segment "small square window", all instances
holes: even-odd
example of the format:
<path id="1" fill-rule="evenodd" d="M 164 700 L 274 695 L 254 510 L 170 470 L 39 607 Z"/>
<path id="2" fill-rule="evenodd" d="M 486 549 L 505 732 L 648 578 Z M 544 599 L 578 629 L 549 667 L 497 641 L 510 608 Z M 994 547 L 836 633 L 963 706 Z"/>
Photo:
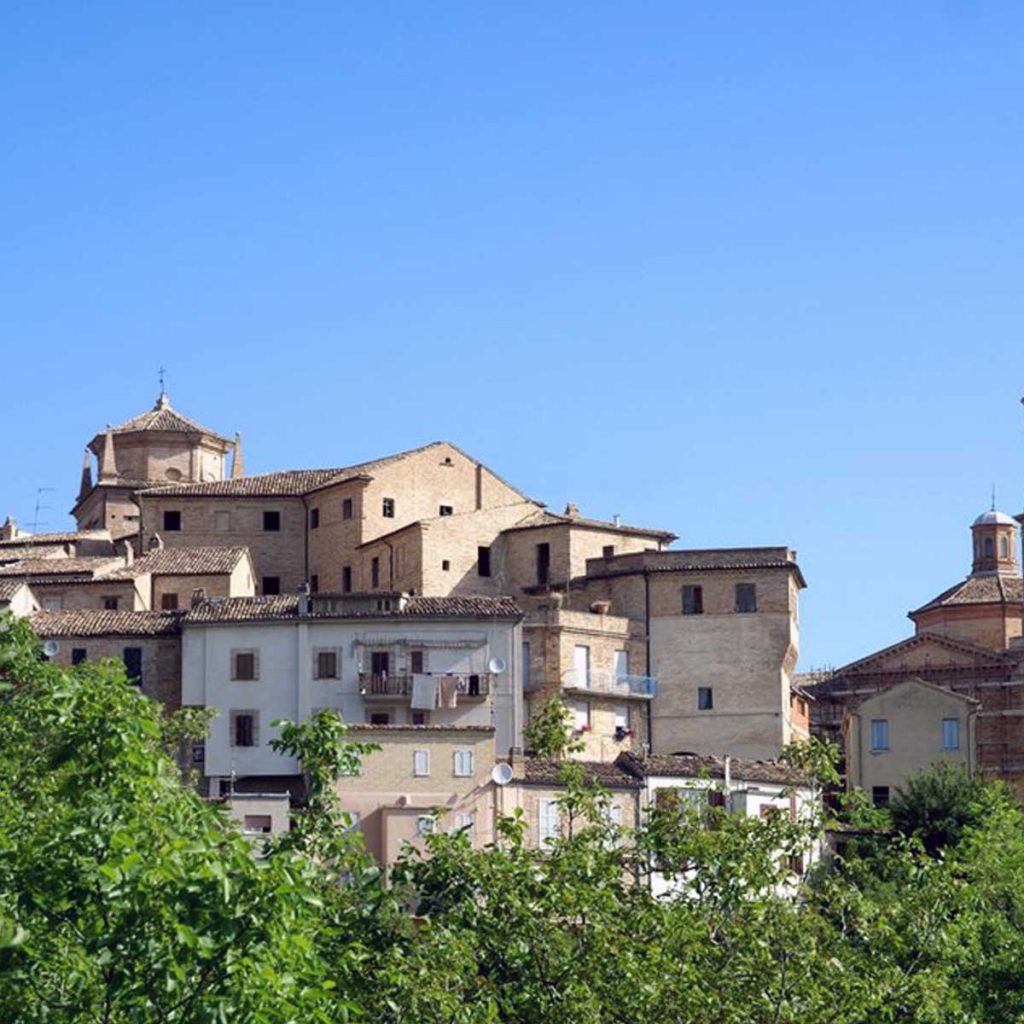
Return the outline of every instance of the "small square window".
<path id="1" fill-rule="evenodd" d="M 444 572 L 450 571 L 450 560 L 442 560 L 441 567 Z"/>
<path id="2" fill-rule="evenodd" d="M 181 512 L 177 510 L 170 511 L 166 510 L 163 513 L 163 530 L 169 532 L 176 532 L 181 530 Z"/>
<path id="3" fill-rule="evenodd" d="M 382 516 L 386 518 L 395 518 L 395 499 L 388 497 L 382 498 Z"/>
<path id="4" fill-rule="evenodd" d="M 874 806 L 879 807 L 888 805 L 890 798 L 890 788 L 887 786 L 872 786 L 872 802 Z"/>
<path id="5" fill-rule="evenodd" d="M 424 726 L 428 724 L 429 720 L 429 713 L 425 711 L 411 711 L 411 724 L 415 726 Z"/>
<path id="6" fill-rule="evenodd" d="M 104 596 L 102 599 L 102 606 L 104 610 L 118 610 L 119 602 L 119 598 L 116 596 Z"/>
<path id="7" fill-rule="evenodd" d="M 713 710 L 713 691 L 711 687 L 698 687 L 697 694 L 697 702 L 698 710 Z"/>
<path id="8" fill-rule="evenodd" d="M 696 615 L 703 614 L 703 595 L 702 586 L 698 585 L 684 585 L 682 589 L 682 615 Z"/>
<path id="9" fill-rule="evenodd" d="M 280 531 L 281 521 L 280 512 L 275 510 L 265 510 L 263 513 L 263 530 L 267 532 L 275 532 Z"/>
<path id="10" fill-rule="evenodd" d="M 316 652 L 316 679 L 338 679 L 337 652 L 334 650 Z"/>
<path id="11" fill-rule="evenodd" d="M 310 524 L 310 529 L 316 529 L 319 527 L 320 517 L 319 508 L 314 508 L 310 510 L 309 516 Z"/>
<path id="12" fill-rule="evenodd" d="M 239 681 L 254 681 L 258 679 L 258 666 L 257 655 L 254 650 L 241 650 L 232 652 L 232 680 Z"/>
<path id="13" fill-rule="evenodd" d="M 479 546 L 477 563 L 478 573 L 479 577 L 491 577 L 491 550 L 489 546 Z"/>
<path id="14" fill-rule="evenodd" d="M 428 777 L 430 773 L 429 761 L 430 763 L 429 750 L 424 749 L 414 750 L 413 757 L 413 775 L 417 777 Z"/>
<path id="15" fill-rule="evenodd" d="M 342 567 L 341 589 L 343 593 L 352 593 L 352 567 L 347 565 Z"/>
<path id="16" fill-rule="evenodd" d="M 177 593 L 164 593 L 161 597 L 161 609 L 167 611 L 177 610 L 179 606 Z"/>
<path id="17" fill-rule="evenodd" d="M 417 828 L 416 832 L 417 836 L 421 838 L 435 834 L 436 830 L 436 818 L 432 815 L 419 815 L 417 818 Z"/>
<path id="18" fill-rule="evenodd" d="M 264 576 L 262 579 L 262 594 L 267 596 L 280 594 L 280 577 L 274 576 Z"/>
<path id="19" fill-rule="evenodd" d="M 439 516 L 444 517 L 453 515 L 453 506 L 447 505 L 439 505 Z"/>
<path id="20" fill-rule="evenodd" d="M 614 556 L 615 552 L 614 545 L 605 545 L 602 549 L 602 558 L 610 558 Z"/>
<path id="21" fill-rule="evenodd" d="M 755 584 L 745 583 L 740 583 L 735 585 L 735 611 L 738 613 L 753 613 L 757 611 L 756 592 L 756 588 Z"/>
<path id="22" fill-rule="evenodd" d="M 352 498 L 344 498 L 342 501 L 342 519 L 347 520 L 351 519 L 353 515 L 353 502 Z"/>
<path id="23" fill-rule="evenodd" d="M 71 655 L 71 665 L 77 665 L 83 663 L 87 657 L 87 649 L 83 648 L 72 648 Z"/>

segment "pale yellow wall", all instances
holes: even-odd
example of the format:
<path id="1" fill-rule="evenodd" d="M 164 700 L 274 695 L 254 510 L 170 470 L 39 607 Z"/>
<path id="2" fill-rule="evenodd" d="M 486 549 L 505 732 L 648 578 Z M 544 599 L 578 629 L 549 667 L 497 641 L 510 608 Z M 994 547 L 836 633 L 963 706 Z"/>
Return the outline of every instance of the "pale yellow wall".
<path id="1" fill-rule="evenodd" d="M 848 786 L 862 788 L 870 795 L 873 786 L 889 786 L 892 794 L 905 782 L 907 776 L 940 761 L 966 766 L 973 771 L 975 759 L 974 717 L 971 702 L 949 691 L 908 681 L 891 687 L 863 700 L 848 716 L 844 725 Z M 942 751 L 942 718 L 957 718 L 960 722 L 961 750 Z M 871 752 L 871 722 L 874 718 L 888 720 L 889 751 Z"/>
<path id="2" fill-rule="evenodd" d="M 515 780 L 498 794 L 499 808 L 504 814 L 511 814 L 513 807 L 521 807 L 526 824 L 525 846 L 536 849 L 539 845 L 539 834 L 541 801 L 556 799 L 565 795 L 564 787 L 527 784 L 520 780 Z M 610 803 L 618 805 L 620 809 L 622 826 L 627 829 L 635 828 L 639 791 L 631 789 L 610 789 Z M 561 823 L 563 836 L 568 833 L 568 818 L 563 814 Z"/>

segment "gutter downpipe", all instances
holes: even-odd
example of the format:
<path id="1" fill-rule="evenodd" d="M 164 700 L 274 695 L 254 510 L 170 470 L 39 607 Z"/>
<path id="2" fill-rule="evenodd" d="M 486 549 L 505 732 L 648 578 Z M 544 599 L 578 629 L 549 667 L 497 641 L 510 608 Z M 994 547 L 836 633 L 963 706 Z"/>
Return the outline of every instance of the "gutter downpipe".
<path id="1" fill-rule="evenodd" d="M 651 647 L 650 580 L 649 570 L 645 567 L 643 571 L 644 587 L 645 619 L 645 649 L 646 669 L 648 678 L 653 678 L 653 672 Z M 654 694 L 647 702 L 646 714 L 647 724 L 647 745 L 649 752 L 653 752 L 653 725 L 652 706 Z"/>

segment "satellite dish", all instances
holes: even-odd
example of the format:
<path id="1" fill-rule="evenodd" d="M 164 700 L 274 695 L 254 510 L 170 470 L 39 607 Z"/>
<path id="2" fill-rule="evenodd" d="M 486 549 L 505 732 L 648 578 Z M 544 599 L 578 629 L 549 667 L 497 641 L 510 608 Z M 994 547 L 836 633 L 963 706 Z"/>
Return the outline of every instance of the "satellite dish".
<path id="1" fill-rule="evenodd" d="M 507 665 L 505 659 L 499 656 L 496 656 L 490 659 L 488 667 L 490 672 L 493 674 L 500 674 L 506 671 Z"/>
<path id="2" fill-rule="evenodd" d="M 60 646 L 59 642 L 53 639 L 47 639 L 43 645 L 43 652 L 49 659 L 54 657 L 60 652 Z"/>
<path id="3" fill-rule="evenodd" d="M 498 763 L 493 768 L 491 774 L 492 781 L 499 786 L 507 785 L 513 779 L 513 769 L 508 763 Z"/>

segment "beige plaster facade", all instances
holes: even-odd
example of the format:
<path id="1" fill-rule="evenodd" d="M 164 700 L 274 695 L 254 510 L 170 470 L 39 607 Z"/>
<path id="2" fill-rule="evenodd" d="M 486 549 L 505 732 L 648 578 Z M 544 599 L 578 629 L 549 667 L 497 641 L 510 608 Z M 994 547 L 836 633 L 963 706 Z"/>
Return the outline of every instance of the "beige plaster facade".
<path id="1" fill-rule="evenodd" d="M 979 701 L 920 679 L 909 679 L 868 696 L 848 710 L 843 726 L 848 789 L 861 788 L 878 803 L 886 803 L 906 781 L 907 777 L 943 761 L 963 768 L 973 775 L 976 768 L 976 719 Z"/>

